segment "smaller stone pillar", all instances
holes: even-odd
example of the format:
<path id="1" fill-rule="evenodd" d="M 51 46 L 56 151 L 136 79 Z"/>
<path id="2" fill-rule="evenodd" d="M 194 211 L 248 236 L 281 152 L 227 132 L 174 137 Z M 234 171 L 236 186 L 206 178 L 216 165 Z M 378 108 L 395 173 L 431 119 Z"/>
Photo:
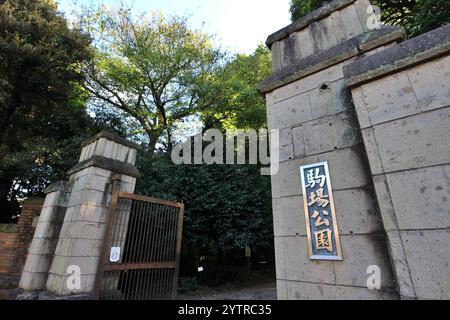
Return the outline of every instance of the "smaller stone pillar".
<path id="1" fill-rule="evenodd" d="M 69 194 L 69 184 L 65 181 L 59 181 L 50 185 L 44 192 L 46 196 L 32 242 L 31 243 L 19 286 L 19 288 L 29 291 L 37 291 L 45 289 L 49 269 L 51 264 L 61 225 L 66 209 L 67 197 Z"/>
<path id="2" fill-rule="evenodd" d="M 22 273 L 27 257 L 30 246 L 33 239 L 34 234 L 45 199 L 41 197 L 28 197 L 23 203 L 18 223 L 17 246 L 14 263 L 13 270 L 14 274 L 20 275 Z"/>
<path id="3" fill-rule="evenodd" d="M 72 188 L 65 219 L 61 231 L 54 258 L 50 269 L 46 287 L 49 292 L 58 295 L 77 295 L 90 294 L 93 290 L 99 261 L 106 228 L 108 210 L 111 200 L 113 177 L 120 175 L 120 192 L 134 192 L 135 183 L 139 173 L 134 165 L 136 157 L 136 145 L 111 133 L 102 132 L 84 143 L 83 144 L 79 163 L 69 171 Z M 72 276 L 79 277 L 79 281 L 75 280 L 71 283 Z"/>

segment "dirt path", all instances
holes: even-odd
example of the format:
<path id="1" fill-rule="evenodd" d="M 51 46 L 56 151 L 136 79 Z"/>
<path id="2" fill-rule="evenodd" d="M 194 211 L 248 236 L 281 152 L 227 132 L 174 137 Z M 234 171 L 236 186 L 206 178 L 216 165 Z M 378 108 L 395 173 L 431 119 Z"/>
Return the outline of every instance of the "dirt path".
<path id="1" fill-rule="evenodd" d="M 277 300 L 276 286 L 275 282 L 268 284 L 243 288 L 236 289 L 230 288 L 220 288 L 216 289 L 206 288 L 202 288 L 192 292 L 184 294 L 179 294 L 177 298 L 179 300 Z"/>

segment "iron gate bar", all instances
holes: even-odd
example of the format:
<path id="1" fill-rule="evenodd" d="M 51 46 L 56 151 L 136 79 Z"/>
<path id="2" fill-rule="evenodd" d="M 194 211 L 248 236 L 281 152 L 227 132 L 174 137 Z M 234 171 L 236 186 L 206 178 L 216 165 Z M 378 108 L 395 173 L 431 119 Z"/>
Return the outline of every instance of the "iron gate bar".
<path id="1" fill-rule="evenodd" d="M 107 227 L 105 231 L 105 235 L 103 241 L 101 254 L 98 265 L 96 278 L 94 283 L 93 298 L 98 300 L 100 295 L 100 286 L 102 281 L 104 269 L 107 259 L 106 253 L 108 250 L 109 240 L 111 237 L 113 226 L 113 222 L 115 221 L 116 211 L 119 196 L 117 191 L 118 191 L 120 187 L 120 180 L 113 177 L 112 193 L 111 204 L 108 211 L 107 223 Z"/>
<path id="2" fill-rule="evenodd" d="M 176 298 L 181 250 L 181 242 L 184 211 L 184 204 L 176 202 L 122 192 L 118 191 L 120 181 L 114 178 L 111 203 L 108 213 L 106 230 L 94 288 L 92 298 L 99 299 L 102 292 L 115 295 L 125 299 L 145 299 Z M 110 263 L 108 259 L 110 247 L 117 246 L 122 248 L 120 263 Z"/>
<path id="3" fill-rule="evenodd" d="M 150 197 L 139 195 L 123 192 L 118 192 L 117 194 L 120 198 L 136 200 L 146 202 L 174 207 L 179 208 L 184 208 L 184 204 L 182 203 L 166 200 Z"/>
<path id="4" fill-rule="evenodd" d="M 176 263 L 174 262 L 150 262 L 148 263 L 137 263 L 115 264 L 106 264 L 104 267 L 104 271 L 111 271 L 132 270 L 153 269 L 161 269 L 165 268 L 172 269 L 176 268 Z"/>
<path id="5" fill-rule="evenodd" d="M 174 279 L 177 279 L 173 282 L 172 293 L 172 299 L 175 299 L 176 297 L 178 285 L 178 281 L 177 281 L 179 274 L 179 269 L 181 253 L 181 249 L 182 229 L 184 213 L 184 204 L 181 204 L 180 209 L 178 216 L 177 226 L 178 225 L 176 240 L 176 249 L 175 256 L 176 266 L 175 270 Z"/>

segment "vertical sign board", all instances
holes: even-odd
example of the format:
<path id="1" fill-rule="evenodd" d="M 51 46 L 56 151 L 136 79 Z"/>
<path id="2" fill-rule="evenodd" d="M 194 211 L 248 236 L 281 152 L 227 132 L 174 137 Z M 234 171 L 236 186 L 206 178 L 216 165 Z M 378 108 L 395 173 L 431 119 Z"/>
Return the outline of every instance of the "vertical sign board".
<path id="1" fill-rule="evenodd" d="M 309 253 L 311 260 L 342 260 L 339 233 L 336 218 L 330 178 L 327 161 L 299 167 L 300 171 L 303 195 Z"/>

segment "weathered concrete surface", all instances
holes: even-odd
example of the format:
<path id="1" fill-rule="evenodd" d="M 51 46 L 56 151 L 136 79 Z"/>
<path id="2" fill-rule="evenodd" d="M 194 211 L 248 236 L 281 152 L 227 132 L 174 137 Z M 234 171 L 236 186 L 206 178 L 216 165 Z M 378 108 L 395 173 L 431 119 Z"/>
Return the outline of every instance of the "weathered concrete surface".
<path id="1" fill-rule="evenodd" d="M 369 234 L 383 231 L 381 218 L 377 209 L 376 201 L 373 197 L 372 190 L 358 189 L 353 189 L 349 190 L 340 190 L 334 192 L 334 196 L 337 220 L 340 221 L 340 235 Z M 301 195 L 273 199 L 273 214 L 274 232 L 275 236 L 306 236 L 305 216 L 302 215 L 303 199 Z"/>
<path id="2" fill-rule="evenodd" d="M 319 118 L 315 120 L 305 123 L 299 127 L 295 127 L 293 130 L 294 140 L 294 155 L 299 156 L 317 154 L 345 148 L 360 143 L 362 140 L 356 127 L 357 122 L 352 113 L 342 113 L 334 115 Z M 327 139 L 323 139 L 324 136 L 328 137 Z"/>
<path id="3" fill-rule="evenodd" d="M 450 260 L 450 247 L 448 243 L 450 236 L 450 229 L 442 230 L 426 230 L 404 231 L 400 233 L 405 247 L 406 255 L 410 268 L 412 278 L 418 299 L 450 299 Z"/>
<path id="4" fill-rule="evenodd" d="M 445 108 L 386 123 L 373 127 L 376 141 L 385 172 L 392 172 L 407 169 L 420 168 L 426 166 L 436 165 L 448 163 L 450 156 L 450 139 L 448 139 L 450 132 L 450 110 Z"/>
<path id="5" fill-rule="evenodd" d="M 55 253 L 46 287 L 49 292 L 60 295 L 88 293 L 92 291 L 94 283 L 105 230 L 105 226 L 107 214 L 107 207 L 110 197 L 110 189 L 108 185 L 104 192 L 103 196 L 96 196 L 92 190 L 88 191 L 81 199 L 81 205 L 72 206 L 67 209 L 66 217 Z M 80 267 L 82 275 L 81 280 L 82 285 L 80 290 L 70 290 L 65 286 L 68 275 L 66 269 L 72 265 L 76 265 Z M 131 184 L 128 188 L 126 183 L 123 187 L 121 184 L 121 191 L 126 192 L 132 192 L 135 186 Z M 78 186 L 75 182 L 74 186 Z"/>
<path id="6" fill-rule="evenodd" d="M 278 244 L 279 250 L 282 250 L 283 260 L 284 267 L 281 268 L 284 272 L 277 273 L 277 279 L 281 279 L 293 281 L 301 281 L 321 283 L 335 284 L 335 277 L 333 269 L 333 262 L 329 261 L 310 261 L 309 258 L 306 237 L 278 237 L 274 240 L 280 244 Z"/>
<path id="7" fill-rule="evenodd" d="M 276 198 L 301 194 L 300 176 L 299 171 L 299 166 L 317 162 L 328 161 L 330 169 L 333 173 L 333 190 L 356 188 L 360 188 L 369 184 L 369 179 L 365 173 L 363 149 L 361 145 L 356 145 L 351 148 L 347 148 L 315 155 L 303 157 L 281 163 L 280 164 L 279 172 L 271 177 L 272 185 L 272 197 Z M 353 174 L 348 174 L 349 170 Z"/>
<path id="8" fill-rule="evenodd" d="M 384 26 L 380 29 L 374 30 L 357 36 L 344 41 L 337 45 L 330 47 L 329 49 L 320 51 L 309 56 L 298 59 L 291 57 L 287 58 L 283 58 L 283 54 L 288 54 L 296 50 L 282 51 L 282 45 L 279 44 L 272 49 L 275 58 L 280 59 L 273 67 L 274 73 L 270 76 L 259 86 L 259 90 L 263 93 L 267 93 L 275 89 L 280 88 L 292 82 L 312 74 L 330 67 L 336 64 L 368 52 L 386 44 L 402 40 L 406 36 L 402 28 L 393 26 Z M 283 65 L 281 61 L 293 61 L 292 63 Z"/>
<path id="9" fill-rule="evenodd" d="M 438 58 L 425 64 L 417 66 L 411 70 L 406 71 L 411 83 L 417 98 L 418 103 L 422 111 L 428 111 L 447 106 L 450 99 L 450 74 L 448 71 L 448 65 L 450 61 L 449 55 L 439 58 Z M 439 82 L 433 81 L 429 81 L 432 79 L 439 79 Z"/>
<path id="10" fill-rule="evenodd" d="M 279 102 L 268 110 L 268 123 L 271 128 L 276 128 L 281 129 L 291 127 L 296 124 L 301 123 L 308 121 L 312 119 L 311 109 L 308 94 L 301 94 L 296 96 L 295 96 Z"/>
<path id="11" fill-rule="evenodd" d="M 36 291 L 45 289 L 45 284 L 47 280 L 50 267 L 52 262 L 53 256 L 60 232 L 61 226 L 60 222 L 65 214 L 70 187 L 66 181 L 59 181 L 52 184 L 45 190 L 46 196 L 31 244 L 19 285 L 19 288 L 29 291 Z"/>
<path id="12" fill-rule="evenodd" d="M 450 185 L 448 182 L 448 178 L 445 173 L 445 169 L 450 170 L 450 165 L 444 166 L 437 166 L 408 171 L 397 172 L 387 175 L 387 179 L 390 190 L 402 190 L 402 193 L 392 193 L 392 199 L 398 223 L 399 228 L 404 230 L 433 229 L 450 228 Z"/>
<path id="13" fill-rule="evenodd" d="M 337 285 L 344 285 L 358 287 L 366 287 L 368 276 L 367 270 L 369 266 L 378 266 L 381 271 L 381 289 L 385 291 L 395 291 L 395 284 L 389 260 L 389 256 L 386 251 L 386 241 L 383 235 L 375 233 L 360 235 L 341 235 L 342 248 L 344 255 L 345 263 L 334 262 L 334 268 Z"/>
<path id="14" fill-rule="evenodd" d="M 272 34 L 267 38 L 266 44 L 269 48 L 274 43 L 308 26 L 313 24 L 324 20 L 333 13 L 350 5 L 362 6 L 363 10 L 367 10 L 368 1 L 344 0 L 336 0 L 326 4 L 320 8 L 310 13 L 304 17 L 295 21 L 291 24 Z M 359 7 L 357 10 L 361 15 L 359 23 L 363 24 L 362 23 L 367 19 L 363 16 L 367 14 L 366 12 L 362 13 L 362 11 Z"/>
<path id="15" fill-rule="evenodd" d="M 266 93 L 268 124 L 270 129 L 280 129 L 280 153 L 278 173 L 272 176 L 272 190 L 278 299 L 372 299 L 397 298 L 395 284 L 380 212 L 377 203 L 363 144 L 363 139 L 349 90 L 344 79 L 343 68 L 358 56 L 371 55 L 404 36 L 403 30 L 395 27 L 388 27 L 369 32 L 362 22 L 367 16 L 361 17 L 368 5 L 367 1 L 336 1 L 310 15 L 309 22 L 300 28 L 291 26 L 271 37 L 273 57 L 280 60 L 274 62 L 274 73 L 261 85 L 260 90 Z M 324 161 L 328 161 L 344 261 L 311 261 L 308 252 L 303 202 L 299 170 L 299 166 Z M 368 290 L 367 285 L 367 267 L 377 265 L 381 270 L 381 290 Z"/>
<path id="16" fill-rule="evenodd" d="M 450 49 L 450 23 L 442 27 L 382 51 L 365 59 L 361 59 L 345 67 L 344 71 L 346 75 L 347 83 L 350 86 L 360 85 L 367 81 L 371 81 L 375 78 L 391 73 L 434 58 L 440 55 L 446 54 Z"/>
<path id="17" fill-rule="evenodd" d="M 349 102 L 351 101 L 351 96 L 350 92 L 347 88 L 344 80 L 342 79 L 330 83 L 326 82 L 318 88 L 317 88 L 310 92 L 310 104 L 315 107 L 311 109 L 312 117 L 317 118 L 342 112 L 343 111 L 349 110 L 348 108 L 353 105 Z M 320 108 L 317 106 L 321 106 Z"/>
<path id="18" fill-rule="evenodd" d="M 449 279 L 450 254 L 448 244 L 450 240 L 450 88 L 450 24 L 431 32 L 353 62 L 344 67 L 347 83 L 352 86 L 352 94 L 370 166 L 384 228 L 387 235 L 389 252 L 400 296 L 406 299 L 449 299 L 450 286 Z"/>
<path id="19" fill-rule="evenodd" d="M 337 219 L 340 223 L 340 235 L 361 235 L 377 233 L 383 231 L 380 214 L 377 205 L 376 199 L 374 196 L 374 191 L 370 188 L 354 188 L 356 189 L 344 190 L 338 190 L 334 192 L 334 197 Z"/>
<path id="20" fill-rule="evenodd" d="M 286 281 L 281 284 L 276 283 L 282 291 L 284 285 L 285 287 L 284 292 L 287 292 L 284 296 L 286 300 L 390 300 L 397 299 L 397 295 L 393 292 L 377 290 L 368 290 L 367 288 L 350 286 L 330 285 L 319 283 L 312 283 L 296 281 Z"/>
<path id="21" fill-rule="evenodd" d="M 412 86 L 406 74 L 394 74 L 394 75 L 375 81 L 366 84 L 361 87 L 364 94 L 364 100 L 366 104 L 366 109 L 369 116 L 371 125 L 374 125 L 385 122 L 392 119 L 396 119 L 419 113 L 420 113 L 420 108 L 416 100 Z M 379 93 L 377 96 L 370 94 L 366 94 L 366 92 L 373 92 L 375 91 Z"/>
<path id="22" fill-rule="evenodd" d="M 301 214 L 299 210 L 297 210 L 303 206 L 303 200 L 302 196 L 293 196 L 289 197 L 279 198 L 274 198 L 272 203 L 273 207 L 273 216 L 274 232 L 275 236 L 292 236 L 299 235 L 306 236 L 306 232 L 305 219 Z"/>

